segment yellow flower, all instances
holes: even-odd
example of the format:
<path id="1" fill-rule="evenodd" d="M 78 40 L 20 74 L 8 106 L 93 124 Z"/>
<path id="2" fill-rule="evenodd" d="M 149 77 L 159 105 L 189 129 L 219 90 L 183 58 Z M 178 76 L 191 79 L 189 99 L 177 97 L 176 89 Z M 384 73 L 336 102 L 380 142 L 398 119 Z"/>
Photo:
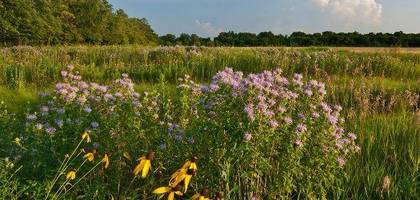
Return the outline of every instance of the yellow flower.
<path id="1" fill-rule="evenodd" d="M 91 152 L 87 153 L 82 157 L 88 160 L 89 161 L 93 161 L 94 159 L 94 153 Z"/>
<path id="2" fill-rule="evenodd" d="M 179 185 L 183 185 L 184 192 L 185 194 L 187 190 L 192 177 L 195 173 L 195 170 L 193 169 L 188 169 L 185 173 L 182 171 L 179 172 L 177 176 L 170 180 L 170 186 L 174 187 L 175 186 Z"/>
<path id="3" fill-rule="evenodd" d="M 174 200 L 175 196 L 175 194 L 179 196 L 181 196 L 184 194 L 180 191 L 178 186 L 176 187 L 160 187 L 154 190 L 153 193 L 156 194 L 161 195 L 162 198 L 164 194 L 168 193 L 168 200 Z"/>
<path id="4" fill-rule="evenodd" d="M 148 174 L 151 169 L 151 161 L 153 160 L 154 156 L 155 153 L 153 151 L 149 151 L 149 152 L 147 155 L 140 158 L 139 159 L 140 162 L 138 164 L 133 171 L 134 175 L 136 176 L 140 174 L 141 171 L 141 177 L 143 178 L 147 177 Z"/>
<path id="5" fill-rule="evenodd" d="M 89 136 L 88 132 L 84 132 L 82 135 L 82 140 L 86 140 L 87 143 L 90 143 L 91 141 L 90 134 Z"/>
<path id="6" fill-rule="evenodd" d="M 182 167 L 182 169 L 190 169 L 197 170 L 197 166 L 196 162 L 198 158 L 194 156 L 195 157 L 190 158 L 192 159 L 190 160 L 185 163 L 184 164 Z"/>
<path id="7" fill-rule="evenodd" d="M 203 189 L 200 193 L 196 193 L 196 194 L 192 196 L 191 200 L 210 200 L 210 198 L 206 197 L 208 192 L 208 189 Z"/>
<path id="8" fill-rule="evenodd" d="M 105 154 L 102 160 L 102 161 L 104 164 L 104 168 L 107 169 L 109 165 L 109 158 L 107 154 Z"/>
<path id="9" fill-rule="evenodd" d="M 76 171 L 74 170 L 70 170 L 66 175 L 66 180 L 74 180 L 76 177 Z"/>

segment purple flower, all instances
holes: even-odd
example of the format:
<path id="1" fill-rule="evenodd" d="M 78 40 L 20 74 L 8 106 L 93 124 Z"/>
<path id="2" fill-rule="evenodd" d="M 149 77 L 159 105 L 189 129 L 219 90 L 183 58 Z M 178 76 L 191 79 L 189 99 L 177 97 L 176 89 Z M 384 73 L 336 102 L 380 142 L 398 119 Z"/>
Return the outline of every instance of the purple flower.
<path id="1" fill-rule="evenodd" d="M 47 106 L 42 106 L 40 109 L 40 111 L 44 113 L 48 113 L 49 111 L 49 107 Z"/>
<path id="2" fill-rule="evenodd" d="M 26 119 L 30 121 L 33 121 L 37 119 L 37 116 L 34 114 L 31 114 L 27 115 Z"/>
<path id="3" fill-rule="evenodd" d="M 332 125 L 333 125 L 337 124 L 338 120 L 339 119 L 335 116 L 333 115 L 329 115 L 327 116 L 328 122 Z"/>
<path id="4" fill-rule="evenodd" d="M 86 105 L 83 109 L 84 112 L 89 113 L 93 110 L 89 107 L 87 106 Z"/>
<path id="5" fill-rule="evenodd" d="M 307 129 L 305 125 L 303 124 L 298 124 L 296 128 L 296 130 L 298 133 L 302 133 L 306 132 Z"/>
<path id="6" fill-rule="evenodd" d="M 337 160 L 339 167 L 343 167 L 344 166 L 346 162 L 343 158 L 339 157 L 338 159 L 337 157 Z"/>
<path id="7" fill-rule="evenodd" d="M 244 138 L 246 141 L 250 141 L 252 138 L 252 134 L 251 134 L 248 132 L 247 131 L 244 135 Z"/>
<path id="8" fill-rule="evenodd" d="M 312 117 L 317 118 L 321 117 L 319 116 L 321 115 L 317 112 L 313 112 L 312 115 Z"/>
<path id="9" fill-rule="evenodd" d="M 46 132 L 50 134 L 52 134 L 56 132 L 56 129 L 52 127 L 50 127 L 46 129 Z"/>
<path id="10" fill-rule="evenodd" d="M 43 125 L 41 123 L 37 123 L 36 125 L 35 123 L 35 127 L 37 130 L 41 130 L 43 127 Z"/>
<path id="11" fill-rule="evenodd" d="M 294 145 L 300 148 L 303 147 L 303 144 L 301 140 L 299 139 L 297 139 L 294 143 Z"/>
<path id="12" fill-rule="evenodd" d="M 94 128 L 98 128 L 99 127 L 99 123 L 95 122 L 91 122 L 91 127 Z"/>
<path id="13" fill-rule="evenodd" d="M 59 113 L 60 114 L 64 114 L 65 113 L 65 109 L 64 108 L 60 108 L 56 110 L 58 114 Z"/>
<path id="14" fill-rule="evenodd" d="M 278 122 L 274 120 L 270 120 L 270 122 L 269 123 L 272 128 L 277 128 L 279 126 Z"/>
<path id="15" fill-rule="evenodd" d="M 357 138 L 357 136 L 353 133 L 349 133 L 348 136 L 351 140 L 356 140 Z"/>
<path id="16" fill-rule="evenodd" d="M 62 77 L 66 77 L 68 74 L 68 72 L 63 70 L 62 72 L 61 70 L 61 75 Z"/>
<path id="17" fill-rule="evenodd" d="M 244 110 L 245 110 L 246 113 L 249 119 L 254 120 L 255 117 L 254 112 L 253 105 L 251 104 L 247 104 Z"/>
<path id="18" fill-rule="evenodd" d="M 62 127 L 64 125 L 64 121 L 60 119 L 55 119 L 54 122 L 55 122 L 57 126 Z"/>
<path id="19" fill-rule="evenodd" d="M 284 117 L 284 119 L 285 123 L 289 125 L 292 124 L 293 121 L 291 117 Z"/>

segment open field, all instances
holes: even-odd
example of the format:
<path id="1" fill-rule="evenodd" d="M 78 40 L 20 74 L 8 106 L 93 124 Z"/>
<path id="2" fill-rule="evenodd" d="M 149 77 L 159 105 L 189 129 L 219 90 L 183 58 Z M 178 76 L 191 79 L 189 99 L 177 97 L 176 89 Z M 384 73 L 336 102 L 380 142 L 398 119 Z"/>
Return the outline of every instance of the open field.
<path id="1" fill-rule="evenodd" d="M 215 48 L 173 47 L 149 48 L 134 46 L 72 46 L 67 47 L 16 47 L 0 49 L 0 100 L 4 102 L 0 108 L 0 146 L 0 158 L 5 161 L 0 163 L 0 196 L 9 199 L 18 198 L 22 199 L 45 198 L 48 188 L 64 195 L 58 198 L 108 199 L 113 198 L 153 199 L 151 191 L 167 181 L 167 177 L 184 161 L 195 154 L 199 153 L 198 172 L 191 182 L 191 190 L 185 196 L 185 200 L 205 186 L 213 192 L 223 191 L 227 199 L 247 199 L 254 195 L 266 199 L 328 198 L 333 199 L 419 199 L 420 193 L 420 49 L 356 48 Z M 302 161 L 294 166 L 282 166 L 286 158 L 294 161 L 293 157 L 283 157 L 274 150 L 263 145 L 265 140 L 273 141 L 270 134 L 258 129 L 266 138 L 262 137 L 252 145 L 243 145 L 232 137 L 218 133 L 231 130 L 232 136 L 243 123 L 236 122 L 229 112 L 225 115 L 214 118 L 214 122 L 204 121 L 205 114 L 196 113 L 193 93 L 186 93 L 178 87 L 185 83 L 184 75 L 189 75 L 194 83 L 209 84 L 217 73 L 228 67 L 247 74 L 280 68 L 283 76 L 292 80 L 296 73 L 302 74 L 304 82 L 313 79 L 324 82 L 326 91 L 325 101 L 332 105 L 342 105 L 343 128 L 357 134 L 356 144 L 360 147 L 360 151 L 349 157 L 344 166 L 335 168 L 337 174 L 316 174 L 315 168 L 305 168 L 306 159 L 316 163 L 324 158 L 311 160 L 313 155 L 301 157 Z M 60 183 L 66 180 L 58 178 L 57 185 L 51 184 L 65 154 L 69 154 L 77 144 L 85 127 L 56 126 L 56 135 L 33 129 L 36 124 L 28 121 L 28 116 L 35 114 L 38 120 L 46 120 L 43 126 L 57 124 L 57 116 L 44 116 L 41 108 L 51 102 L 74 109 L 72 116 L 79 116 L 82 122 L 98 122 L 101 128 L 92 130 L 92 138 L 99 143 L 98 152 L 107 152 L 110 156 L 112 172 L 97 168 L 68 192 L 60 192 Z M 132 118 L 129 109 L 120 104 L 112 106 L 104 103 L 85 116 L 80 117 L 76 112 L 87 112 L 85 107 L 76 108 L 71 104 L 54 99 L 44 100 L 38 93 L 52 92 L 57 88 L 56 83 L 63 81 L 62 69 L 71 64 L 85 82 L 96 82 L 102 85 L 108 85 L 125 73 L 133 80 L 134 91 L 128 89 L 128 93 L 150 91 L 152 97 L 145 96 L 140 103 L 157 106 L 141 113 L 139 118 Z M 138 156 L 144 154 L 150 149 L 156 150 L 156 159 L 151 176 L 164 178 L 134 179 L 131 172 Z M 189 138 L 186 142 L 177 143 L 166 137 L 169 127 L 160 127 L 162 123 L 179 124 L 169 131 L 185 131 Z M 113 137 L 117 132 L 126 134 L 117 139 Z M 157 151 L 163 144 L 168 151 Z M 239 166 L 236 159 L 242 159 L 244 164 Z M 329 165 L 327 160 L 319 170 Z M 122 114 L 114 118 L 113 112 Z M 109 107 L 116 109 L 105 113 Z M 205 138 L 200 132 L 207 132 Z M 297 172 L 289 169 L 303 169 Z M 273 158 L 263 158 L 273 154 Z M 234 107 L 238 105 L 225 104 Z"/>

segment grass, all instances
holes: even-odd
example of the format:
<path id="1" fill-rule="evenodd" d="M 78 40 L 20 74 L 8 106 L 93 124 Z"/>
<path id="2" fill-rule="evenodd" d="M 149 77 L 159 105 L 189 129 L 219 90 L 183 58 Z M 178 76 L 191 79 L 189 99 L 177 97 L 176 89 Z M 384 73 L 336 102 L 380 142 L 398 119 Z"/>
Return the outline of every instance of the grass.
<path id="1" fill-rule="evenodd" d="M 280 67 L 288 76 L 298 72 L 315 79 L 320 79 L 327 83 L 332 94 L 328 97 L 330 102 L 342 104 L 348 118 L 346 124 L 350 129 L 359 134 L 358 141 L 362 148 L 360 153 L 346 168 L 347 176 L 338 182 L 344 188 L 331 196 L 337 199 L 417 199 L 420 195 L 420 128 L 414 113 L 418 111 L 420 104 L 420 55 L 412 52 L 385 50 L 376 51 L 355 49 L 305 48 L 185 48 L 143 48 L 136 46 L 71 46 L 69 47 L 17 47 L 0 49 L 0 97 L 13 112 L 23 113 L 27 107 L 35 106 L 37 99 L 37 93 L 52 87 L 52 83 L 60 80 L 60 71 L 65 65 L 72 64 L 76 66 L 82 76 L 92 81 L 107 82 L 119 76 L 123 72 L 128 72 L 138 85 L 135 90 L 142 91 L 153 89 L 164 91 L 169 95 L 177 96 L 173 91 L 174 84 L 181 75 L 188 74 L 200 82 L 207 82 L 219 70 L 229 67 L 249 73 Z M 384 177 L 390 177 L 390 188 L 384 188 Z"/>

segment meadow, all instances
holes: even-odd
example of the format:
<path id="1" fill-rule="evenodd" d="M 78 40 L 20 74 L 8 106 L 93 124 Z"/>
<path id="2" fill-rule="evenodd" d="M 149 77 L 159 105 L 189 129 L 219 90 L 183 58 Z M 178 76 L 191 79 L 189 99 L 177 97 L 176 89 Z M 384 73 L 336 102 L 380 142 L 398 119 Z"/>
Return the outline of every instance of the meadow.
<path id="1" fill-rule="evenodd" d="M 413 50 L 405 51 L 400 49 L 378 50 L 319 48 L 268 48 L 143 47 L 133 46 L 99 46 L 13 47 L 0 49 L 0 135 L 0 199 L 154 199 L 153 190 L 167 183 L 169 175 L 191 157 L 197 156 L 197 174 L 193 174 L 189 191 L 183 196 L 188 199 L 203 188 L 208 188 L 211 196 L 218 196 L 221 191 L 227 199 L 419 199 L 420 192 L 420 55 Z M 306 136 L 316 141 L 303 151 L 297 150 L 305 139 L 290 143 L 290 148 L 274 147 L 286 144 L 289 131 L 285 123 L 264 125 L 264 116 L 257 122 L 247 119 L 241 106 L 251 100 L 262 98 L 251 93 L 245 99 L 237 97 L 235 85 L 254 80 L 252 74 L 260 77 L 281 76 L 277 69 L 293 83 L 320 86 L 310 80 L 325 82 L 326 95 L 320 94 L 322 101 L 302 99 L 299 104 L 288 100 L 279 99 L 291 113 L 293 120 L 303 118 L 297 109 L 307 110 L 309 115 L 313 104 L 341 105 L 342 128 L 356 134 L 354 141 L 360 149 L 341 162 L 335 163 L 336 155 L 320 156 L 322 151 L 316 145 L 338 146 L 315 136 Z M 123 100 L 114 104 L 87 99 L 90 107 L 77 107 L 81 102 L 62 101 L 68 94 L 60 94 L 60 89 L 76 86 L 80 78 L 96 88 L 107 85 Z M 138 161 L 151 160 L 152 170 L 146 179 L 136 178 L 136 158 L 146 155 Z M 51 114 L 54 106 L 66 109 L 66 117 L 77 118 L 81 123 L 68 124 L 58 113 Z M 308 120 L 313 132 L 328 130 L 334 126 Z M 85 131 L 97 142 L 72 157 L 71 151 L 78 152 L 87 137 Z M 195 91 L 199 85 L 206 85 L 210 88 L 217 83 L 225 88 L 208 93 Z M 87 174 L 83 178 L 77 175 L 74 183 L 67 172 L 71 167 Z M 91 157 L 80 154 L 92 152 L 98 162 L 88 166 Z M 109 160 L 110 173 L 100 164 L 105 163 L 105 154 Z M 218 105 L 200 105 L 202 101 L 209 103 L 221 101 Z M 221 100 L 219 96 L 231 98 L 231 102 Z M 132 108 L 131 103 L 144 106 Z M 281 132 L 283 137 L 276 137 L 276 132 Z M 301 91 L 298 86 L 290 91 Z M 255 91 L 253 86 L 245 91 Z M 178 139 L 181 134 L 186 139 Z M 55 122 L 56 130 L 51 129 Z M 45 93 L 53 94 L 49 98 Z M 256 131 L 252 135 L 248 130 Z"/>

